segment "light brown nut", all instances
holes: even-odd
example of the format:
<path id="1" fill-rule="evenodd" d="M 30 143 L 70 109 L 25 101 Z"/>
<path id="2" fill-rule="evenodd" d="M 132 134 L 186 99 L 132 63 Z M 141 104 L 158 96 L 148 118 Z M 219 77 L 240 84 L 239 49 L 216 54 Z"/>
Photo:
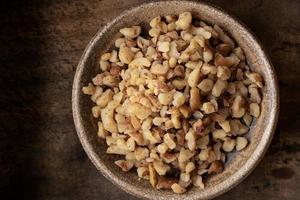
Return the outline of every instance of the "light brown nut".
<path id="1" fill-rule="evenodd" d="M 99 106 L 95 106 L 93 107 L 92 108 L 92 114 L 94 118 L 98 118 L 99 117 L 101 112 L 101 108 Z"/>
<path id="2" fill-rule="evenodd" d="M 155 144 L 161 142 L 161 138 L 160 137 L 156 132 L 152 132 L 149 130 L 145 130 L 141 133 L 143 134 L 143 138 L 148 141 L 151 143 L 149 144 Z"/>
<path id="3" fill-rule="evenodd" d="M 191 29 L 192 34 L 196 35 L 200 35 L 204 37 L 206 40 L 210 39 L 212 35 L 211 32 L 208 31 L 201 27 L 198 27 L 192 26 Z"/>
<path id="4" fill-rule="evenodd" d="M 107 137 L 109 134 L 104 128 L 103 125 L 103 123 L 99 121 L 98 124 L 98 132 L 97 133 L 98 137 L 103 138 L 103 139 Z"/>
<path id="5" fill-rule="evenodd" d="M 209 151 L 211 150 L 207 149 L 202 149 L 199 154 L 199 156 L 198 154 L 199 160 L 204 161 L 206 161 L 209 157 Z"/>
<path id="6" fill-rule="evenodd" d="M 229 152 L 233 151 L 233 150 L 235 146 L 236 141 L 235 140 L 230 138 L 226 138 L 224 142 L 222 147 L 225 152 Z"/>
<path id="7" fill-rule="evenodd" d="M 164 144 L 165 143 L 168 147 L 170 149 L 174 149 L 176 146 L 176 144 L 174 140 L 174 135 L 169 133 L 166 133 L 163 137 Z"/>
<path id="8" fill-rule="evenodd" d="M 162 176 L 160 176 L 158 180 L 158 182 L 156 186 L 157 189 L 163 189 L 170 190 L 172 185 L 177 182 L 176 181 L 174 178 L 166 178 Z"/>
<path id="9" fill-rule="evenodd" d="M 185 167 L 185 172 L 189 174 L 190 173 L 197 167 L 195 166 L 194 162 L 188 162 L 186 166 Z"/>
<path id="10" fill-rule="evenodd" d="M 215 161 L 213 162 L 212 162 L 208 170 L 208 174 L 213 174 L 220 173 L 223 169 L 223 165 L 221 161 Z"/>
<path id="11" fill-rule="evenodd" d="M 161 159 L 162 158 L 164 162 L 168 163 L 172 163 L 173 162 L 177 159 L 178 155 L 179 154 L 173 153 L 166 152 L 166 153 L 161 155 Z"/>
<path id="12" fill-rule="evenodd" d="M 243 117 L 243 120 L 245 124 L 249 127 L 251 124 L 252 120 L 252 116 L 247 113 L 245 113 Z"/>
<path id="13" fill-rule="evenodd" d="M 152 65 L 150 69 L 151 73 L 158 75 L 164 75 L 168 72 L 169 68 L 169 65 L 167 64 L 163 64 L 165 65 L 158 63 L 156 63 Z"/>
<path id="14" fill-rule="evenodd" d="M 201 68 L 201 73 L 204 75 L 213 74 L 217 74 L 217 70 L 216 66 L 211 65 L 206 63 L 204 63 Z"/>
<path id="15" fill-rule="evenodd" d="M 173 99 L 172 104 L 176 107 L 178 108 L 179 107 L 184 104 L 185 100 L 185 98 L 183 94 L 183 93 L 176 91 L 173 96 Z"/>
<path id="16" fill-rule="evenodd" d="M 165 175 L 170 169 L 170 166 L 167 165 L 160 161 L 154 161 L 153 164 L 153 166 L 157 173 L 161 176 Z"/>
<path id="17" fill-rule="evenodd" d="M 228 67 L 224 66 L 218 66 L 217 69 L 217 77 L 221 79 L 222 80 L 227 80 L 229 79 L 231 75 L 231 71 Z"/>
<path id="18" fill-rule="evenodd" d="M 242 47 L 238 47 L 234 49 L 233 48 L 233 53 L 241 60 L 245 60 L 245 57 L 242 49 L 240 48 Z"/>
<path id="19" fill-rule="evenodd" d="M 178 158 L 178 161 L 181 163 L 187 162 L 189 159 L 193 157 L 193 154 L 189 149 L 181 148 L 180 151 Z"/>
<path id="20" fill-rule="evenodd" d="M 157 27 L 161 21 L 161 17 L 159 16 L 158 16 L 154 18 L 150 21 L 149 25 L 153 28 Z"/>
<path id="21" fill-rule="evenodd" d="M 219 44 L 216 48 L 217 52 L 222 54 L 223 56 L 227 56 L 230 52 L 232 49 L 232 47 L 228 44 L 227 44 L 221 43 L 223 44 Z"/>
<path id="22" fill-rule="evenodd" d="M 250 99 L 251 101 L 259 104 L 261 101 L 261 97 L 257 88 L 255 87 L 253 87 L 249 86 L 249 87 L 248 91 L 249 89 Z"/>
<path id="23" fill-rule="evenodd" d="M 134 56 L 134 54 L 130 48 L 125 46 L 121 46 L 119 50 L 119 58 L 122 63 L 128 64 L 133 60 Z"/>
<path id="24" fill-rule="evenodd" d="M 106 108 L 105 106 L 105 108 L 101 110 L 101 117 L 103 124 L 104 129 L 112 133 L 116 133 L 118 132 L 117 125 L 114 119 L 114 110 L 115 109 L 111 108 L 108 104 Z"/>
<path id="25" fill-rule="evenodd" d="M 94 94 L 96 89 L 93 85 L 94 84 L 89 83 L 88 86 L 82 88 L 82 92 L 85 94 L 89 95 L 93 95 Z"/>
<path id="26" fill-rule="evenodd" d="M 182 115 L 186 118 L 188 118 L 190 115 L 192 111 L 190 107 L 186 105 L 181 105 L 183 106 L 179 107 L 179 110 Z"/>
<path id="27" fill-rule="evenodd" d="M 111 89 L 107 89 L 101 96 L 96 99 L 96 104 L 101 108 L 102 108 L 106 107 L 109 102 L 113 99 L 113 93 Z"/>
<path id="28" fill-rule="evenodd" d="M 128 135 L 135 140 L 135 142 L 139 145 L 145 145 L 145 142 L 141 133 L 135 132 L 129 132 Z"/>
<path id="29" fill-rule="evenodd" d="M 110 59 L 111 55 L 111 53 L 107 52 L 109 53 L 105 53 L 101 55 L 101 60 L 106 61 L 108 61 Z"/>
<path id="30" fill-rule="evenodd" d="M 248 144 L 248 140 L 244 137 L 237 137 L 236 140 L 236 150 L 239 151 L 243 150 L 247 145 Z"/>
<path id="31" fill-rule="evenodd" d="M 206 149 L 209 143 L 209 136 L 207 135 L 205 136 L 203 136 L 198 139 L 196 143 L 197 143 L 197 147 L 201 149 Z"/>
<path id="32" fill-rule="evenodd" d="M 204 113 L 208 114 L 216 112 L 216 110 L 214 104 L 210 102 L 205 102 L 207 103 L 203 103 L 201 110 L 205 112 Z"/>
<path id="33" fill-rule="evenodd" d="M 226 121 L 219 122 L 219 124 L 223 130 L 227 133 L 230 132 L 231 128 L 230 129 L 230 124 L 228 120 L 224 120 Z"/>
<path id="34" fill-rule="evenodd" d="M 147 58 L 142 57 L 140 58 L 136 58 L 130 62 L 128 66 L 134 68 L 143 66 L 146 67 L 150 67 L 151 63 L 150 62 Z"/>
<path id="35" fill-rule="evenodd" d="M 218 34 L 219 39 L 225 43 L 226 44 L 230 45 L 231 48 L 235 48 L 233 47 L 235 46 L 233 40 L 221 29 L 218 25 L 214 25 L 213 27 L 216 31 Z"/>
<path id="36" fill-rule="evenodd" d="M 203 130 L 205 129 L 204 124 L 202 120 L 203 119 L 199 119 L 193 124 L 193 128 L 197 135 L 203 135 Z"/>
<path id="37" fill-rule="evenodd" d="M 153 124 L 156 126 L 160 126 L 169 119 L 167 118 L 160 117 L 156 117 L 154 118 L 153 119 Z"/>
<path id="38" fill-rule="evenodd" d="M 141 105 L 142 104 L 136 103 L 129 103 L 127 109 L 126 113 L 127 112 L 129 116 L 136 116 L 138 119 L 143 120 L 145 119 L 152 114 L 152 113 L 151 109 Z"/>
<path id="39" fill-rule="evenodd" d="M 139 167 L 137 169 L 137 173 L 139 177 L 144 179 L 149 180 L 149 168 L 144 166 Z"/>
<path id="40" fill-rule="evenodd" d="M 230 121 L 231 133 L 234 135 L 242 135 L 248 132 L 249 128 L 245 125 L 243 124 L 238 120 L 232 120 Z"/>
<path id="41" fill-rule="evenodd" d="M 156 187 L 157 183 L 157 174 L 152 164 L 149 164 L 148 169 L 149 167 L 148 172 L 149 170 L 149 176 L 150 182 L 153 187 Z"/>
<path id="42" fill-rule="evenodd" d="M 188 78 L 188 83 L 190 87 L 196 87 L 198 84 L 200 80 L 201 76 L 200 71 L 200 67 L 198 67 L 194 69 L 190 74 Z"/>
<path id="43" fill-rule="evenodd" d="M 204 48 L 205 46 L 205 38 L 201 35 L 196 35 L 196 37 L 195 35 L 193 39 L 200 45 L 200 47 Z"/>
<path id="44" fill-rule="evenodd" d="M 252 82 L 256 84 L 259 88 L 262 88 L 263 86 L 263 78 L 260 74 L 256 73 L 252 73 L 246 72 L 245 74 L 248 79 Z"/>
<path id="45" fill-rule="evenodd" d="M 234 100 L 233 104 L 231 108 L 232 112 L 232 117 L 236 118 L 240 118 L 244 115 L 246 110 L 245 110 L 244 106 L 245 100 L 239 95 L 237 95 Z"/>
<path id="46" fill-rule="evenodd" d="M 119 61 L 118 58 L 118 54 L 116 50 L 114 50 L 111 52 L 111 56 L 109 60 L 110 62 L 115 63 Z"/>
<path id="47" fill-rule="evenodd" d="M 231 82 L 229 82 L 226 90 L 229 94 L 233 94 L 232 95 L 236 93 L 236 84 Z"/>
<path id="48" fill-rule="evenodd" d="M 157 152 L 161 154 L 165 154 L 166 153 L 168 149 L 168 145 L 164 143 L 162 143 L 158 145 L 157 148 Z"/>
<path id="49" fill-rule="evenodd" d="M 214 85 L 213 81 L 209 79 L 204 79 L 199 83 L 198 87 L 201 91 L 206 92 L 207 92 L 211 91 Z"/>
<path id="50" fill-rule="evenodd" d="M 133 26 L 129 28 L 124 28 L 120 29 L 120 33 L 126 37 L 130 38 L 134 38 L 138 37 L 141 32 L 141 27 L 139 26 Z"/>
<path id="51" fill-rule="evenodd" d="M 182 77 L 186 76 L 185 75 L 185 70 L 183 66 L 181 65 L 177 65 L 174 70 L 175 76 Z"/>
<path id="52" fill-rule="evenodd" d="M 184 30 L 189 28 L 191 24 L 192 20 L 192 16 L 190 12 L 183 12 L 185 13 L 181 13 L 178 18 L 179 19 L 175 22 L 176 26 L 176 29 L 179 30 Z"/>
<path id="53" fill-rule="evenodd" d="M 134 138 L 128 138 L 126 142 L 127 149 L 130 151 L 134 151 L 136 147 L 136 144 Z"/>
<path id="54" fill-rule="evenodd" d="M 180 184 L 174 183 L 171 187 L 174 193 L 179 194 L 181 194 L 185 192 L 187 190 L 179 185 Z"/>
<path id="55" fill-rule="evenodd" d="M 164 93 L 159 93 L 158 98 L 159 103 L 163 105 L 169 105 L 173 100 L 173 98 L 174 92 L 172 91 Z"/>
<path id="56" fill-rule="evenodd" d="M 200 188 L 200 189 L 204 189 L 205 185 L 204 187 L 204 184 L 202 180 L 202 177 L 198 175 L 196 177 L 195 175 L 192 179 L 193 181 L 193 185 Z"/>
<path id="57" fill-rule="evenodd" d="M 110 66 L 110 63 L 108 61 L 104 60 L 100 60 L 99 64 L 100 66 L 100 70 L 101 68 L 102 72 L 104 72 L 108 70 L 109 70 Z"/>
<path id="58" fill-rule="evenodd" d="M 181 38 L 186 41 L 189 42 L 192 40 L 193 36 L 192 34 L 186 31 L 181 31 L 180 34 Z"/>
<path id="59" fill-rule="evenodd" d="M 213 53 L 211 49 L 207 47 L 204 47 L 203 52 L 203 61 L 206 63 L 210 62 L 213 58 Z"/>
<path id="60" fill-rule="evenodd" d="M 131 168 L 132 170 L 133 164 L 133 163 L 129 161 L 123 160 L 118 160 L 114 162 L 114 163 L 122 169 L 122 171 L 126 172 L 130 170 Z"/>
<path id="61" fill-rule="evenodd" d="M 196 146 L 196 136 L 194 130 L 191 128 L 186 135 L 185 138 L 187 142 L 187 146 L 191 151 L 195 150 Z"/>
<path id="62" fill-rule="evenodd" d="M 161 42 L 159 41 L 158 40 L 157 47 L 158 51 L 163 52 L 169 52 L 170 48 L 170 42 L 166 41 Z"/>
<path id="63" fill-rule="evenodd" d="M 190 106 L 192 109 L 193 110 L 197 110 L 201 108 L 201 98 L 199 89 L 195 87 L 193 87 L 192 89 L 191 87 L 190 94 Z"/>
<path id="64" fill-rule="evenodd" d="M 140 120 L 136 117 L 134 116 L 132 116 L 129 118 L 132 125 L 135 130 L 139 130 L 141 128 L 141 124 Z"/>
<path id="65" fill-rule="evenodd" d="M 212 90 L 212 95 L 216 97 L 219 97 L 226 89 L 228 84 L 227 81 L 226 81 L 219 79 L 218 79 L 214 85 L 213 89 Z"/>
<path id="66" fill-rule="evenodd" d="M 199 68 L 200 69 L 202 65 L 202 61 L 196 61 L 198 62 L 194 61 L 190 61 L 186 63 L 185 66 L 187 68 L 193 69 L 193 70 L 197 68 Z"/>
<path id="67" fill-rule="evenodd" d="M 107 154 L 112 154 L 125 155 L 130 152 L 127 150 L 121 149 L 116 146 L 117 145 L 112 145 L 108 147 L 106 151 Z"/>
<path id="68" fill-rule="evenodd" d="M 171 68 L 175 68 L 175 67 L 177 64 L 177 59 L 174 57 L 170 57 L 169 62 L 169 67 Z"/>
<path id="69" fill-rule="evenodd" d="M 258 118 L 260 114 L 260 106 L 256 103 L 251 103 L 249 106 L 249 114 L 256 118 Z"/>
<path id="70" fill-rule="evenodd" d="M 246 98 L 247 98 L 248 94 L 248 90 L 247 87 L 242 83 L 244 82 L 238 81 L 240 82 L 236 82 L 236 87 L 237 93 Z"/>
<path id="71" fill-rule="evenodd" d="M 135 149 L 134 154 L 137 161 L 140 161 L 148 157 L 149 155 L 149 150 L 146 148 L 139 147 Z"/>
<path id="72" fill-rule="evenodd" d="M 216 157 L 216 160 L 221 160 L 222 154 L 221 150 L 222 144 L 219 142 L 215 143 L 213 146 L 213 150 Z"/>
<path id="73" fill-rule="evenodd" d="M 185 80 L 181 79 L 174 79 L 172 82 L 172 84 L 176 89 L 181 90 L 185 87 L 187 83 L 186 82 Z"/>
<path id="74" fill-rule="evenodd" d="M 174 128 L 178 129 L 181 128 L 180 116 L 181 114 L 179 110 L 180 109 L 174 109 L 171 114 L 171 120 L 174 126 Z"/>
<path id="75" fill-rule="evenodd" d="M 97 74 L 92 80 L 93 84 L 97 86 L 98 85 L 103 85 L 103 79 L 105 75 L 104 74 L 104 73 L 100 74 Z"/>
<path id="76" fill-rule="evenodd" d="M 169 120 L 165 122 L 165 130 L 170 130 L 168 129 L 174 128 L 174 126 L 171 120 Z"/>
<path id="77" fill-rule="evenodd" d="M 226 136 L 227 135 L 225 131 L 222 129 L 217 129 L 213 131 L 212 134 L 214 139 L 222 139 L 223 140 Z"/>
<path id="78" fill-rule="evenodd" d="M 149 35 L 153 38 L 157 38 L 160 34 L 160 30 L 157 28 L 151 28 L 148 33 L 149 33 Z"/>
<path id="79" fill-rule="evenodd" d="M 178 130 L 178 132 L 176 134 L 176 139 L 178 144 L 182 146 L 185 144 L 185 132 L 182 128 L 182 130 Z"/>
<path id="80" fill-rule="evenodd" d="M 109 87 L 116 87 L 118 83 L 118 79 L 115 77 L 111 75 L 108 75 L 104 77 L 103 80 L 103 84 Z"/>

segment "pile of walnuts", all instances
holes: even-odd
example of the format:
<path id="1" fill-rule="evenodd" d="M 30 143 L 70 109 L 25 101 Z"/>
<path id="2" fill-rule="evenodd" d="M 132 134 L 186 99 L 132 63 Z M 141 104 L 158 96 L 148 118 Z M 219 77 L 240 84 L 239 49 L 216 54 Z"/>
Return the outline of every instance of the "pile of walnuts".
<path id="1" fill-rule="evenodd" d="M 253 119 L 260 116 L 261 90 L 263 83 L 262 75 L 252 71 L 246 62 L 242 49 L 217 25 L 209 26 L 205 22 L 193 19 L 190 12 L 184 12 L 178 16 L 172 15 L 152 19 L 150 23 L 151 28 L 145 38 L 141 36 L 141 26 L 134 26 L 119 30 L 122 36 L 115 41 L 115 49 L 102 55 L 100 61 L 101 72 L 95 76 L 90 84 L 82 89 L 85 94 L 91 95 L 91 100 L 96 104 L 92 109 L 93 116 L 98 119 L 98 136 L 106 140 L 108 147 L 106 153 L 124 155 L 124 159 L 115 161 L 116 165 L 126 172 L 132 169 L 136 170 L 140 178 L 149 180 L 152 186 L 158 189 L 171 189 L 176 193 L 183 193 L 191 185 L 204 189 L 202 176 L 206 174 L 213 174 L 221 172 L 228 152 L 243 150 L 249 142 L 245 135 L 248 131 Z"/>

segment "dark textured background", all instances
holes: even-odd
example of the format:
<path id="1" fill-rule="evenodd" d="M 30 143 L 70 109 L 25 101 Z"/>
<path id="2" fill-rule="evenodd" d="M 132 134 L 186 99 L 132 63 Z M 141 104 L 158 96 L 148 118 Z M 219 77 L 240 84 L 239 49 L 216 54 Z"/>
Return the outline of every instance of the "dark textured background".
<path id="1" fill-rule="evenodd" d="M 84 199 L 88 200 L 105 199 L 137 199 L 126 194 L 111 184 L 96 170 L 87 157 L 80 144 L 74 129 L 71 110 L 71 89 L 73 76 L 79 59 L 86 45 L 97 30 L 124 10 L 145 1 L 133 0 L 45 0 L 29 1 L 0 0 L 0 7 L 0 189 L 0 199 L 30 199 L 53 200 Z M 281 109 L 278 127 L 272 144 L 266 156 L 261 163 L 249 177 L 238 186 L 218 199 L 225 200 L 235 200 L 239 199 L 248 200 L 285 199 L 290 200 L 299 199 L 300 193 L 300 53 L 300 0 L 212 0 L 212 2 L 239 18 L 250 27 L 262 42 L 270 56 L 278 75 L 280 87 Z"/>

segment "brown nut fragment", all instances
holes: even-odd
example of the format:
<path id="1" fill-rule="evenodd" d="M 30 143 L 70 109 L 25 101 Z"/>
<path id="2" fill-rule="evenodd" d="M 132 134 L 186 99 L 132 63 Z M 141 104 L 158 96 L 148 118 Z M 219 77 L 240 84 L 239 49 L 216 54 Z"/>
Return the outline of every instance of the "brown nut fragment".
<path id="1" fill-rule="evenodd" d="M 208 92 L 211 91 L 214 85 L 213 81 L 209 79 L 203 79 L 198 86 L 199 89 L 204 92 Z"/>
<path id="2" fill-rule="evenodd" d="M 223 169 L 223 163 L 220 161 L 215 161 L 213 162 L 212 162 L 208 170 L 208 174 L 215 174 L 220 173 Z"/>
<path id="3" fill-rule="evenodd" d="M 141 32 L 141 27 L 139 26 L 133 26 L 129 28 L 124 28 L 120 29 L 120 33 L 126 37 L 130 38 L 134 38 L 138 37 Z"/>
<path id="4" fill-rule="evenodd" d="M 243 150 L 247 145 L 248 144 L 248 140 L 244 137 L 237 137 L 236 140 L 236 150 L 239 151 Z"/>
<path id="5" fill-rule="evenodd" d="M 208 114 L 216 112 L 216 110 L 214 104 L 210 102 L 207 102 L 203 104 L 201 110 L 205 112 L 204 113 Z"/>
<path id="6" fill-rule="evenodd" d="M 109 102 L 112 101 L 113 97 L 113 93 L 111 89 L 107 89 L 101 96 L 96 99 L 96 104 L 101 108 L 102 108 L 106 107 Z"/>
<path id="7" fill-rule="evenodd" d="M 223 130 L 227 133 L 230 132 L 231 128 L 230 129 L 230 124 L 228 120 L 223 120 L 225 121 L 219 122 L 219 124 Z"/>
<path id="8" fill-rule="evenodd" d="M 193 87 L 192 89 L 191 87 L 190 94 L 190 107 L 193 109 L 191 110 L 196 110 L 200 109 L 201 105 L 201 98 L 199 89 L 195 87 Z"/>
<path id="9" fill-rule="evenodd" d="M 115 164 L 121 168 L 122 170 L 122 171 L 126 172 L 130 170 L 131 168 L 132 170 L 133 164 L 134 163 L 124 160 L 118 160 L 114 162 L 116 163 Z"/>
<path id="10" fill-rule="evenodd" d="M 250 85 L 248 90 L 250 95 L 250 99 L 251 101 L 259 104 L 260 102 L 261 104 L 261 97 L 257 88 L 256 87 L 252 87 Z"/>
<path id="11" fill-rule="evenodd" d="M 196 143 L 197 143 L 197 147 L 200 149 L 207 149 L 207 145 L 209 144 L 209 137 L 207 134 L 206 136 L 202 136 L 202 137 L 198 139 Z"/>
<path id="12" fill-rule="evenodd" d="M 252 120 L 252 116 L 247 113 L 245 113 L 243 117 L 243 120 L 245 124 L 249 127 L 251 124 Z"/>
<path id="13" fill-rule="evenodd" d="M 186 118 L 188 118 L 190 115 L 192 111 L 190 107 L 186 105 L 181 105 L 183 106 L 179 107 L 179 110 L 182 115 Z"/>
<path id="14" fill-rule="evenodd" d="M 200 188 L 200 189 L 204 189 L 205 185 L 204 187 L 204 184 L 202 180 L 202 177 L 198 175 L 196 177 L 195 175 L 192 179 L 193 181 L 193 185 Z"/>
<path id="15" fill-rule="evenodd" d="M 184 104 L 185 100 L 185 98 L 183 94 L 183 93 L 176 91 L 174 94 L 173 98 L 173 102 L 172 103 L 175 107 L 179 107 Z"/>
<path id="16" fill-rule="evenodd" d="M 260 106 L 256 103 L 251 103 L 249 106 L 249 111 L 250 115 L 251 115 L 256 118 L 258 118 L 260 114 Z"/>
<path id="17" fill-rule="evenodd" d="M 232 110 L 232 117 L 236 118 L 240 118 L 245 114 L 244 101 L 243 97 L 242 97 L 239 95 L 237 95 L 234 100 L 231 110 Z"/>
<path id="18" fill-rule="evenodd" d="M 139 167 L 137 169 L 137 173 L 140 178 L 147 179 L 148 181 L 149 177 L 149 168 L 144 166 Z"/>
<path id="19" fill-rule="evenodd" d="M 223 44 L 219 44 L 216 48 L 217 52 L 221 53 L 223 56 L 227 56 L 230 52 L 232 49 L 232 47 L 228 44 L 227 44 L 221 43 Z"/>
<path id="20" fill-rule="evenodd" d="M 226 133 L 223 129 L 217 129 L 213 131 L 212 134 L 214 139 L 224 139 L 225 138 L 227 134 Z"/>
<path id="21" fill-rule="evenodd" d="M 215 84 L 212 90 L 212 95 L 216 97 L 219 97 L 226 89 L 228 84 L 227 81 L 226 81 L 219 79 L 218 79 Z"/>
<path id="22" fill-rule="evenodd" d="M 163 189 L 170 190 L 172 185 L 175 183 L 176 183 L 176 179 L 172 178 L 168 178 L 161 176 L 160 176 L 158 180 L 158 182 L 156 186 L 157 189 Z"/>
<path id="23" fill-rule="evenodd" d="M 203 119 L 199 119 L 193 124 L 193 128 L 196 133 L 196 134 L 201 135 L 202 135 L 204 128 L 205 128 L 202 120 Z"/>
<path id="24" fill-rule="evenodd" d="M 226 138 L 224 142 L 222 147 L 225 152 L 229 152 L 233 151 L 234 147 L 235 147 L 236 141 L 234 139 Z"/>
<path id="25" fill-rule="evenodd" d="M 213 58 L 213 53 L 211 49 L 207 47 L 204 47 L 203 52 L 203 61 L 206 63 L 210 62 Z"/>
<path id="26" fill-rule="evenodd" d="M 179 185 L 180 184 L 174 183 L 171 187 L 174 193 L 175 192 L 177 194 L 181 194 L 185 192 L 187 190 Z"/>
<path id="27" fill-rule="evenodd" d="M 92 108 L 92 114 L 94 118 L 98 118 L 99 117 L 101 112 L 101 108 L 99 106 L 95 106 L 93 107 Z"/>
<path id="28" fill-rule="evenodd" d="M 199 82 L 201 77 L 200 68 L 201 67 L 198 67 L 194 69 L 190 74 L 188 78 L 188 83 L 190 87 L 195 87 L 197 86 Z"/>
<path id="29" fill-rule="evenodd" d="M 162 162 L 160 161 L 154 161 L 153 164 L 153 166 L 157 173 L 161 176 L 165 175 L 167 172 L 168 171 L 170 170 L 170 167 Z"/>
<path id="30" fill-rule="evenodd" d="M 169 149 L 174 149 L 176 146 L 176 144 L 173 138 L 174 138 L 172 134 L 168 133 L 166 133 L 163 138 L 164 143 L 168 146 Z"/>
<path id="31" fill-rule="evenodd" d="M 194 130 L 191 128 L 185 136 L 185 138 L 187 142 L 187 146 L 191 151 L 195 150 L 196 146 L 196 136 Z"/>
<path id="32" fill-rule="evenodd" d="M 133 60 L 134 56 L 134 54 L 129 47 L 123 46 L 121 46 L 119 50 L 119 58 L 122 63 L 128 64 Z"/>
<path id="33" fill-rule="evenodd" d="M 224 81 L 229 79 L 231 76 L 231 71 L 228 67 L 224 66 L 218 66 L 217 69 L 217 77 Z"/>
<path id="34" fill-rule="evenodd" d="M 157 174 L 152 164 L 149 164 L 148 169 L 149 167 L 148 171 L 149 169 L 149 176 L 150 182 L 152 186 L 152 187 L 156 187 L 157 183 Z"/>
<path id="35" fill-rule="evenodd" d="M 176 29 L 179 30 L 184 30 L 189 28 L 191 24 L 192 20 L 192 16 L 190 12 L 183 12 L 185 13 L 181 13 L 178 18 L 179 19 L 175 22 L 176 26 Z"/>
<path id="36" fill-rule="evenodd" d="M 158 64 L 153 64 L 150 69 L 151 73 L 158 75 L 164 75 L 168 72 L 169 68 L 169 67 L 168 63 L 167 66 L 165 63 L 165 65 L 157 63 Z"/>
<path id="37" fill-rule="evenodd" d="M 259 88 L 262 88 L 263 86 L 263 79 L 261 75 L 257 73 L 252 73 L 246 72 L 245 74 L 248 79 L 252 82 L 256 84 Z"/>

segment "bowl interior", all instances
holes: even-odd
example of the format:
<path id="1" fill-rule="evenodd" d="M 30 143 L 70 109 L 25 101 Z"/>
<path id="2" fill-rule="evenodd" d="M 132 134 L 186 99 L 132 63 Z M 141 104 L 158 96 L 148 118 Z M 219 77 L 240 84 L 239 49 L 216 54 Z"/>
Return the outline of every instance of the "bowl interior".
<path id="1" fill-rule="evenodd" d="M 80 139 L 87 153 L 94 164 L 106 177 L 126 191 L 137 196 L 153 199 L 187 199 L 210 198 L 218 195 L 228 190 L 241 181 L 245 176 L 249 174 L 259 161 L 267 148 L 271 140 L 277 120 L 278 106 L 278 92 L 276 78 L 272 67 L 258 43 L 252 35 L 238 22 L 222 11 L 206 4 L 193 2 L 169 1 L 145 4 L 125 12 L 105 27 L 102 31 L 98 32 L 94 38 L 89 44 L 80 62 L 74 79 L 73 92 L 73 111 L 76 128 Z M 97 74 L 99 68 L 98 61 L 101 54 L 112 48 L 114 41 L 119 35 L 119 29 L 125 27 L 135 25 L 141 25 L 145 31 L 149 28 L 147 24 L 154 17 L 159 15 L 178 14 L 185 11 L 192 11 L 193 17 L 199 18 L 211 24 L 217 24 L 225 30 L 238 44 L 244 51 L 249 65 L 253 70 L 257 71 L 263 75 L 265 82 L 261 110 L 261 114 L 258 120 L 253 122 L 251 129 L 247 136 L 251 140 L 249 145 L 243 152 L 229 154 L 225 169 L 222 173 L 210 177 L 206 182 L 206 187 L 203 191 L 193 188 L 183 195 L 178 195 L 174 194 L 170 191 L 160 191 L 152 189 L 148 181 L 138 180 L 136 172 L 124 173 L 112 162 L 120 158 L 114 155 L 108 155 L 105 153 L 107 147 L 105 141 L 97 138 L 97 124 L 91 114 L 92 103 L 89 97 L 81 93 L 81 88 L 89 83 L 93 77 Z"/>

